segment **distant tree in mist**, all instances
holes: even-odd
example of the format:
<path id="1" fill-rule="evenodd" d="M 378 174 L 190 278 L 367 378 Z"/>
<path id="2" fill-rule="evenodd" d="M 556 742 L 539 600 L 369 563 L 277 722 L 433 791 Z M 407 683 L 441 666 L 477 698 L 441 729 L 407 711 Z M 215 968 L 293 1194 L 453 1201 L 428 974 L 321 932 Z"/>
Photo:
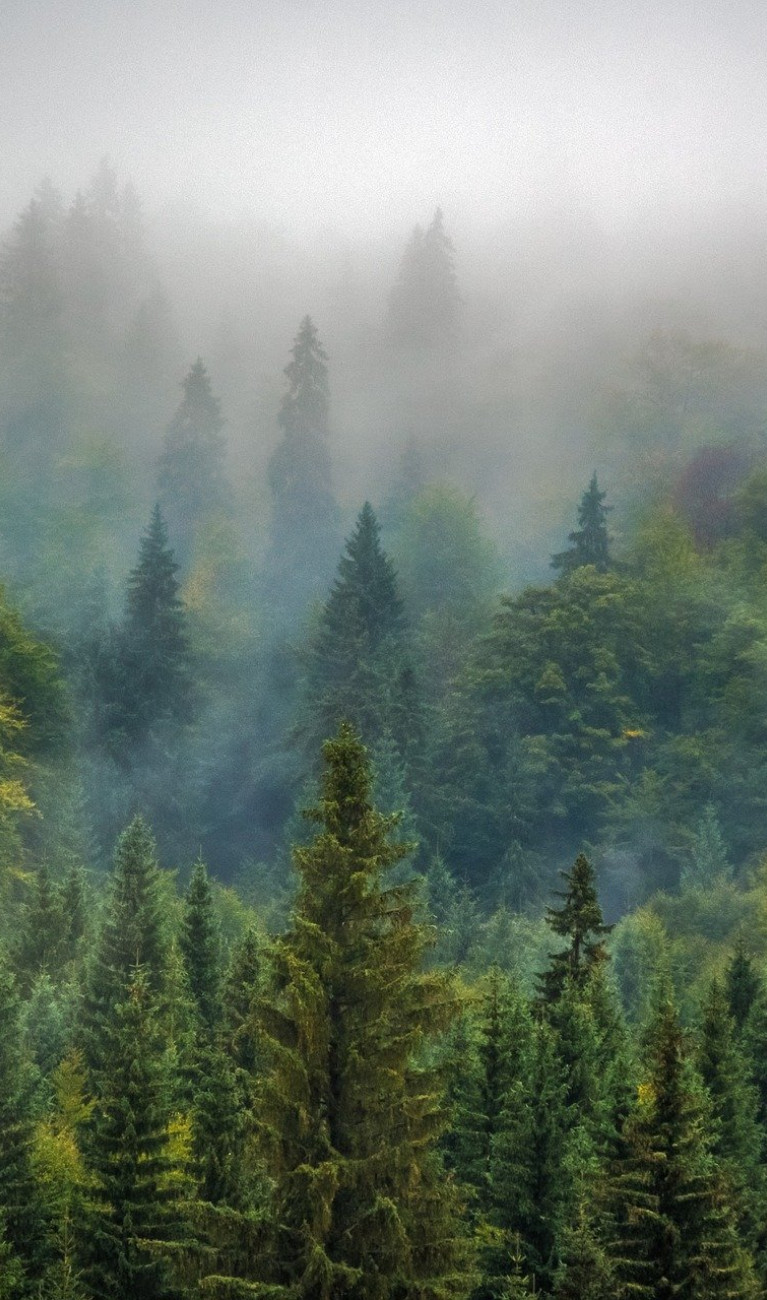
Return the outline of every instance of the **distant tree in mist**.
<path id="1" fill-rule="evenodd" d="M 333 495 L 328 437 L 329 397 L 327 357 L 310 316 L 303 318 L 291 350 L 292 359 L 285 370 L 288 385 L 277 420 L 283 434 L 269 461 L 268 478 L 272 501 L 271 545 L 267 561 L 267 588 L 286 614 L 303 614 L 307 602 L 320 593 L 332 569 L 333 558 L 336 552 L 339 526 L 338 508 Z"/>
<path id="2" fill-rule="evenodd" d="M 388 332 L 391 342 L 404 350 L 420 352 L 441 349 L 457 340 L 459 325 L 461 300 L 458 292 L 453 243 L 445 231 L 442 211 L 438 207 L 426 231 L 416 226 L 403 255 L 398 278 L 390 297 L 388 316 Z"/>
<path id="3" fill-rule="evenodd" d="M 584 493 L 578 511 L 578 528 L 569 534 L 570 548 L 552 556 L 552 567 L 566 574 L 586 565 L 592 565 L 601 573 L 606 572 L 610 566 L 609 542 L 606 520 L 607 513 L 612 508 L 604 506 L 605 492 L 600 492 L 595 471 L 588 488 Z"/>
<path id="4" fill-rule="evenodd" d="M 198 357 L 183 382 L 183 398 L 166 432 L 158 465 L 158 484 L 162 509 L 174 538 L 175 548 L 181 560 L 187 560 L 193 548 L 196 533 L 203 519 L 230 507 L 231 491 L 224 472 L 225 441 L 220 434 L 224 424 L 218 399 L 213 395 L 209 376 L 202 359 Z"/>

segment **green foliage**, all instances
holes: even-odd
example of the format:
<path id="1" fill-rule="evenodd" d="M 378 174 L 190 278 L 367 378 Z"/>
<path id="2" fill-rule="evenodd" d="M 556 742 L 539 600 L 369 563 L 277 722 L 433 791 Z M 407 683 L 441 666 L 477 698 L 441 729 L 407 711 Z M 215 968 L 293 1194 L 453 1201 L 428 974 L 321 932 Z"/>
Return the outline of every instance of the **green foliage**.
<path id="1" fill-rule="evenodd" d="M 291 932 L 276 944 L 273 957 L 276 980 L 273 997 L 262 1013 L 272 1064 L 264 1082 L 261 1107 L 264 1155 L 274 1187 L 273 1277 L 291 1293 L 338 1298 L 355 1294 L 363 1277 L 366 1295 L 445 1296 L 466 1294 L 468 1281 L 452 1192 L 432 1147 L 446 1120 L 434 1071 L 417 1062 L 426 1043 L 455 1016 L 456 1000 L 444 975 L 418 973 L 427 937 L 412 918 L 412 890 L 407 886 L 385 886 L 381 874 L 401 858 L 403 850 L 389 841 L 395 820 L 381 815 L 370 804 L 370 774 L 365 750 L 347 725 L 324 748 L 326 765 L 320 802 L 309 814 L 319 827 L 314 841 L 294 852 L 301 883 Z"/>
<path id="2" fill-rule="evenodd" d="M 563 950 L 551 955 L 549 968 L 540 976 L 541 999 L 548 1004 L 557 1003 L 571 983 L 581 992 L 592 976 L 608 958 L 604 937 L 610 933 L 611 927 L 604 924 L 602 911 L 597 895 L 593 868 L 584 854 L 579 854 L 571 871 L 560 873 L 567 888 L 556 895 L 563 900 L 560 908 L 548 907 L 546 915 L 547 923 L 554 933 L 568 942 Z"/>
<path id="3" fill-rule="evenodd" d="M 603 505 L 606 493 L 599 490 L 595 471 L 587 489 L 583 494 L 578 511 L 578 529 L 569 534 L 570 548 L 552 557 L 552 566 L 567 575 L 580 567 L 590 565 L 603 574 L 610 566 L 610 560 L 606 516 L 610 508 Z"/>

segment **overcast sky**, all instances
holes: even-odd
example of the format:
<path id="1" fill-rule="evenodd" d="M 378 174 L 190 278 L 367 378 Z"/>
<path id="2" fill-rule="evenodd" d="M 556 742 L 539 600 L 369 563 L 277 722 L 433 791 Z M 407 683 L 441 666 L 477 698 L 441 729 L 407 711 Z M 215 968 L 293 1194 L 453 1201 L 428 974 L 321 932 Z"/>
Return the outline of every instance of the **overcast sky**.
<path id="1" fill-rule="evenodd" d="M 441 202 L 454 224 L 511 220 L 543 204 L 591 208 L 598 219 L 616 226 L 640 212 L 686 212 L 731 201 L 767 205 L 767 2 L 751 0 L 475 0 L 471 14 L 466 0 L 31 0 L 0 0 L 0 218 L 7 223 L 46 173 L 71 197 L 107 154 L 122 180 L 131 176 L 149 209 L 189 199 L 216 218 L 247 214 L 299 233 L 328 225 L 373 236 L 425 217 Z"/>

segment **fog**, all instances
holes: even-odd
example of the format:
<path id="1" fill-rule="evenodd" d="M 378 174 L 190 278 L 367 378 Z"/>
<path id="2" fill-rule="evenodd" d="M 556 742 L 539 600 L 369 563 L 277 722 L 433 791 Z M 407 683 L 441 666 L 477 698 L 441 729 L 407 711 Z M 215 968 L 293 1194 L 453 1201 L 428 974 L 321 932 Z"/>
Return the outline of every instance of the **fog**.
<path id="1" fill-rule="evenodd" d="M 616 0 L 565 6 L 558 0 L 529 0 L 511 5 L 391 0 L 379 5 L 348 0 L 114 0 L 5 0 L 1 19 L 0 94 L 4 167 L 1 215 L 12 218 L 42 174 L 51 174 L 64 189 L 75 189 L 102 154 L 136 182 L 151 209 L 181 200 L 216 218 L 252 217 L 305 236 L 328 226 L 358 236 L 406 233 L 418 213 L 440 204 L 450 213 L 456 233 L 563 205 L 589 208 L 598 220 L 623 227 L 660 215 L 698 225 L 702 207 L 727 201 L 764 203 L 767 181 L 762 163 L 767 114 L 763 70 L 767 15 L 759 2 Z"/>

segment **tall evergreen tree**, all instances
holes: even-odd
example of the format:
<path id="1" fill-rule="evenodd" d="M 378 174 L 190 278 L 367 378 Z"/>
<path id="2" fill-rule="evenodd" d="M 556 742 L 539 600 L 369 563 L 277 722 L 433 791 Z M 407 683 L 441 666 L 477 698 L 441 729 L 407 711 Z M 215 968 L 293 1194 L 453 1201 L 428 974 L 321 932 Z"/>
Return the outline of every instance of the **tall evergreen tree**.
<path id="1" fill-rule="evenodd" d="M 213 905 L 213 895 L 206 867 L 202 860 L 198 859 L 194 866 L 189 887 L 186 895 L 180 937 L 180 945 L 190 989 L 201 1023 L 209 1033 L 215 1032 L 221 1017 L 220 941 Z"/>
<path id="2" fill-rule="evenodd" d="M 32 1118 L 29 1073 L 23 1052 L 18 999 L 14 982 L 4 955 L 0 955 L 0 1228 L 4 1228 L 4 1241 L 0 1235 L 0 1268 L 5 1250 L 9 1268 L 21 1273 L 23 1278 L 13 1299 L 39 1294 L 39 1287 L 46 1263 L 45 1223 L 42 1201 L 34 1180 L 31 1157 Z"/>
<path id="3" fill-rule="evenodd" d="M 555 934 L 567 941 L 564 949 L 551 955 L 549 968 L 539 977 L 540 995 L 545 1003 L 554 1003 L 561 997 L 568 981 L 572 981 L 578 988 L 583 988 L 593 972 L 607 960 L 607 954 L 603 940 L 612 927 L 605 925 L 596 890 L 593 868 L 584 854 L 579 854 L 571 871 L 560 873 L 567 888 L 556 895 L 563 900 L 561 908 L 548 907 L 545 919 Z"/>
<path id="4" fill-rule="evenodd" d="M 137 964 L 124 983 L 110 1017 L 103 1025 L 103 1062 L 87 1137 L 87 1164 L 95 1185 L 79 1248 L 91 1294 L 101 1300 L 176 1300 L 182 1292 L 170 1279 L 169 1255 L 183 1234 L 169 1153 L 167 1085 L 163 1075 L 163 1041 L 157 1020 L 151 980 L 143 968 Z"/>
<path id="5" fill-rule="evenodd" d="M 585 565 L 592 565 L 601 573 L 606 572 L 611 565 L 606 519 L 610 507 L 604 506 L 605 492 L 600 492 L 595 471 L 587 489 L 583 494 L 578 511 L 578 528 L 569 534 L 570 549 L 552 556 L 552 566 L 566 575 Z"/>
<path id="6" fill-rule="evenodd" d="M 231 500 L 231 490 L 225 478 L 224 463 L 225 443 L 220 434 L 224 423 L 220 410 L 220 403 L 213 395 L 210 380 L 202 359 L 198 358 L 183 381 L 183 399 L 166 432 L 158 465 L 158 485 L 161 505 L 175 543 L 176 552 L 183 562 L 188 562 L 201 523 L 217 512 L 227 510 Z"/>
<path id="7" fill-rule="evenodd" d="M 386 887 L 381 875 L 402 856 L 403 848 L 390 842 L 395 820 L 378 813 L 370 803 L 370 772 L 365 750 L 349 726 L 343 725 L 335 739 L 324 744 L 325 768 L 320 803 L 309 814 L 319 827 L 314 841 L 294 854 L 301 882 L 292 931 L 275 947 L 276 988 L 264 1022 L 273 1062 L 262 1091 L 263 1141 L 268 1174 L 274 1181 L 274 1272 L 279 1294 L 338 1300 L 462 1296 L 467 1289 L 465 1253 L 458 1237 L 457 1207 L 434 1150 L 434 1141 L 446 1121 L 435 1074 L 415 1056 L 456 1013 L 456 1001 L 445 975 L 418 973 L 427 933 L 413 921 L 411 890 L 406 886 Z"/>
<path id="8" fill-rule="evenodd" d="M 83 1037 L 87 1060 L 91 1070 L 97 1073 L 107 1068 L 108 1038 L 115 1006 L 122 1000 L 132 971 L 140 965 L 153 994 L 161 995 L 167 983 L 168 951 L 159 872 L 153 838 L 143 818 L 136 817 L 121 835 L 116 845 L 110 895 L 105 916 L 87 977 Z"/>
<path id="9" fill-rule="evenodd" d="M 371 505 L 365 502 L 339 563 L 337 574 L 306 655 L 305 707 L 302 727 L 308 752 L 315 752 L 323 737 L 333 733 L 342 719 L 350 720 L 368 744 L 382 744 L 387 733 L 397 746 L 401 759 L 407 764 L 419 742 L 418 693 L 407 648 L 405 619 L 393 565 L 381 546 L 379 525 Z"/>
<path id="10" fill-rule="evenodd" d="M 753 960 L 745 951 L 742 942 L 738 942 L 725 970 L 725 989 L 729 1010 L 734 1022 L 737 1034 L 741 1033 L 760 990 L 761 981 L 754 967 Z"/>
<path id="11" fill-rule="evenodd" d="M 625 1149 L 613 1184 L 615 1237 L 610 1249 L 621 1295 L 650 1300 L 667 1300 L 683 1294 L 714 1300 L 718 1297 L 754 1297 L 759 1293 L 751 1258 L 739 1242 L 730 1192 L 712 1155 L 712 1126 L 704 1095 L 684 1051 L 682 1034 L 675 1008 L 665 997 L 657 1010 L 648 1041 L 645 1078 L 624 1133 Z"/>
<path id="12" fill-rule="evenodd" d="M 277 420 L 283 434 L 269 461 L 268 478 L 272 499 L 271 545 L 267 559 L 267 588 L 271 596 L 279 599 L 283 614 L 293 619 L 305 615 L 307 602 L 319 595 L 331 572 L 339 531 L 338 509 L 333 494 L 328 438 L 329 396 L 327 357 L 310 316 L 303 318 L 292 348 L 292 358 L 285 370 L 288 385 Z"/>

